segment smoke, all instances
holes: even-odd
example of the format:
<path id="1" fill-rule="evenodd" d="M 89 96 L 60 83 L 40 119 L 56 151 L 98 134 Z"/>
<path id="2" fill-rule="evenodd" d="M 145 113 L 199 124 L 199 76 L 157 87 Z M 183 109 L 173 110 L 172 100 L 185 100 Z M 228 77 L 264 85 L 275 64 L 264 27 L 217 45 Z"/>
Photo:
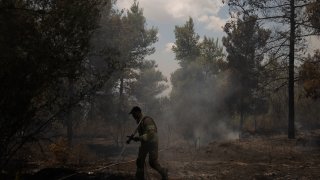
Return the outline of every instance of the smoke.
<path id="1" fill-rule="evenodd" d="M 221 136 L 221 140 L 234 140 L 239 138 L 239 132 L 235 130 L 233 130 L 228 127 L 227 127 L 226 123 L 219 121 L 217 125 L 217 126 L 216 130 L 217 134 L 223 135 Z"/>
<path id="2" fill-rule="evenodd" d="M 183 139 L 190 142 L 199 141 L 202 145 L 217 140 L 230 140 L 238 138 L 238 124 L 231 120 L 232 118 L 230 113 L 227 108 L 226 99 L 233 94 L 234 89 L 230 84 L 229 76 L 230 76 L 228 71 L 215 74 L 204 74 L 202 65 L 198 63 L 192 63 L 184 70 L 181 69 L 175 72 L 172 76 L 173 85 L 174 87 L 170 95 L 171 103 L 164 111 L 161 122 L 168 125 L 160 125 L 165 128 L 158 128 L 163 131 L 159 133 L 167 136 L 168 129 L 164 126 L 171 126 L 177 139 Z"/>

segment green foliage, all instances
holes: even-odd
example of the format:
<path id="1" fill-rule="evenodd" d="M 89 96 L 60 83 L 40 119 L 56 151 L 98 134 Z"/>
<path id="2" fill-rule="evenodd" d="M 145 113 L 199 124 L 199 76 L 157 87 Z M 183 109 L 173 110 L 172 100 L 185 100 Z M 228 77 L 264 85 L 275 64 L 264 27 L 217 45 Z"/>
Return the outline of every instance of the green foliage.
<path id="1" fill-rule="evenodd" d="M 0 153 L 1 165 L 4 165 L 25 143 L 36 140 L 38 135 L 49 125 L 66 106 L 70 104 L 69 100 L 64 97 L 63 88 L 65 78 L 77 79 L 81 73 L 81 68 L 89 48 L 89 41 L 92 32 L 97 26 L 97 20 L 99 19 L 100 9 L 108 2 L 103 2 L 99 0 L 81 1 L 64 1 L 60 0 L 52 1 L 28 1 L 9 0 L 5 1 L 0 1 L 0 31 L 1 35 L 0 42 L 1 69 L 0 73 L 2 98 L 0 106 L 1 112 L 0 128 L 4 130 L 0 132 Z"/>
<path id="2" fill-rule="evenodd" d="M 202 59 L 204 68 L 206 68 L 206 70 L 203 70 L 207 73 L 206 74 L 210 73 L 214 74 L 218 74 L 220 72 L 225 69 L 225 65 L 224 58 L 223 49 L 220 45 L 219 47 L 218 39 L 214 40 L 214 38 L 209 38 L 205 36 L 204 37 L 203 41 L 199 44 L 200 52 L 200 56 Z"/>
<path id="3" fill-rule="evenodd" d="M 316 0 L 307 1 L 303 0 L 297 0 L 293 1 L 289 0 L 266 0 L 262 1 L 256 0 L 227 0 L 230 10 L 230 14 L 232 14 L 234 18 L 239 19 L 243 18 L 245 16 L 255 16 L 258 22 L 265 28 L 271 30 L 271 41 L 268 42 L 269 49 L 267 53 L 272 55 L 276 54 L 278 61 L 287 61 L 288 59 L 290 40 L 290 31 L 292 27 L 294 27 L 294 36 L 292 41 L 295 46 L 294 53 L 296 60 L 306 52 L 307 40 L 304 38 L 313 35 L 317 35 L 319 27 L 317 24 L 317 9 L 319 9 L 318 1 Z M 294 14 L 293 19 L 290 19 L 292 10 Z M 292 7 L 289 3 L 293 2 Z M 290 26 L 294 24 L 295 26 Z"/>
<path id="4" fill-rule="evenodd" d="M 309 56 L 306 60 L 301 66 L 300 73 L 299 71 L 301 81 L 307 97 L 314 99 L 318 99 L 320 96 L 320 52 L 318 49 L 313 56 Z"/>
<path id="5" fill-rule="evenodd" d="M 306 10 L 308 17 L 308 19 L 312 26 L 312 30 L 313 28 L 315 32 L 319 33 L 320 31 L 320 4 L 319 0 L 316 0 L 312 2 L 307 6 L 307 10 Z"/>
<path id="6" fill-rule="evenodd" d="M 115 1 L 111 0 L 86 0 L 80 1 L 72 0 L 68 1 L 60 0 L 46 1 L 34 0 L 28 1 L 12 0 L 0 1 L 0 45 L 1 69 L 0 73 L 2 97 L 0 103 L 0 126 L 3 130 L 0 134 L 0 151 L 1 169 L 9 161 L 24 144 L 46 136 L 45 131 L 54 123 L 65 119 L 68 127 L 68 137 L 72 137 L 73 129 L 78 122 L 89 117 L 87 122 L 94 120 L 107 120 L 112 123 L 118 118 L 114 129 L 123 132 L 121 124 L 127 118 L 126 114 L 128 107 L 136 95 L 139 101 L 148 101 L 152 106 L 152 103 L 160 104 L 155 96 L 162 92 L 166 86 L 162 84 L 165 80 L 153 61 L 145 61 L 145 57 L 153 53 L 155 49 L 152 45 L 158 40 L 156 27 L 146 28 L 146 21 L 142 10 L 136 0 L 126 13 L 113 9 Z M 137 94 L 133 94 L 134 88 L 140 86 L 145 94 L 136 91 Z M 120 119 L 119 112 L 126 118 Z"/>
<path id="7" fill-rule="evenodd" d="M 136 81 L 134 82 L 132 95 L 137 98 L 137 101 L 147 107 L 148 112 L 152 115 L 158 115 L 161 113 L 159 112 L 160 106 L 159 97 L 158 97 L 162 92 L 168 88 L 168 87 L 165 83 L 167 82 L 167 78 L 163 76 L 161 72 L 156 69 L 157 67 L 155 61 L 145 61 L 142 66 Z"/>
<path id="8" fill-rule="evenodd" d="M 295 109 L 294 105 L 295 97 L 295 65 L 297 64 L 297 60 L 304 59 L 303 57 L 307 50 L 307 41 L 306 37 L 313 35 L 319 35 L 317 19 L 318 0 L 307 1 L 305 0 L 266 0 L 262 1 L 254 0 L 227 0 L 230 10 L 230 14 L 234 15 L 234 18 L 239 19 L 250 16 L 255 16 L 256 18 L 265 28 L 270 29 L 271 34 L 270 39 L 267 44 L 268 48 L 266 52 L 269 57 L 266 56 L 266 62 L 270 60 L 266 65 L 275 64 L 271 61 L 278 61 L 280 66 L 278 66 L 270 71 L 276 71 L 279 75 L 272 82 L 268 82 L 265 84 L 269 84 L 273 83 L 278 84 L 280 80 L 287 78 L 288 82 L 279 86 L 282 87 L 288 86 L 288 137 L 293 139 L 295 130 L 294 127 L 294 115 Z M 283 71 L 287 71 L 287 77 L 281 77 Z"/>
<path id="9" fill-rule="evenodd" d="M 122 116 L 131 107 L 128 107 L 129 100 L 133 94 L 130 93 L 135 90 L 133 86 L 138 79 L 139 81 L 139 71 L 142 71 L 145 61 L 145 57 L 154 53 L 155 49 L 152 45 L 158 40 L 157 35 L 157 29 L 153 27 L 149 29 L 146 26 L 146 22 L 145 18 L 143 14 L 143 10 L 139 7 L 139 3 L 135 0 L 130 9 L 120 19 L 122 32 L 119 35 L 119 39 L 121 40 L 119 44 L 120 54 L 119 58 L 120 66 L 118 70 L 118 75 L 114 76 L 118 78 L 118 89 L 119 99 L 118 116 Z"/>
<path id="10" fill-rule="evenodd" d="M 228 53 L 227 59 L 228 63 L 228 68 L 231 72 L 231 78 L 230 78 L 232 86 L 235 90 L 234 94 L 230 98 L 229 103 L 232 108 L 237 112 L 244 114 L 251 112 L 255 109 L 254 103 L 258 101 L 257 97 L 258 93 L 260 72 L 262 68 L 262 61 L 264 57 L 263 50 L 269 37 L 270 32 L 262 28 L 260 28 L 255 16 L 249 16 L 235 22 L 230 22 L 226 24 L 224 29 L 228 36 L 223 38 L 223 43 Z"/>
<path id="11" fill-rule="evenodd" d="M 143 16 L 143 11 L 139 6 L 136 0 L 126 14 L 120 17 L 119 21 L 119 25 L 118 29 L 119 33 L 115 38 L 119 40 L 117 48 L 120 50 L 119 59 L 119 68 L 117 69 L 119 74 L 119 79 L 124 78 L 128 83 L 128 89 L 130 84 L 129 82 L 137 77 L 136 70 L 140 69 L 146 56 L 150 55 L 154 53 L 155 49 L 152 45 L 158 40 L 157 35 L 157 29 L 153 28 L 147 29 L 144 14 Z"/>
<path id="12" fill-rule="evenodd" d="M 143 14 L 143 10 L 139 7 L 139 3 L 135 1 L 131 7 L 127 12 L 121 19 L 122 31 L 120 35 L 121 43 L 120 53 L 123 65 L 124 68 L 131 69 L 138 69 L 145 57 L 154 53 L 155 49 L 152 45 L 158 40 L 157 35 L 157 31 L 154 27 L 147 29 L 146 25 L 146 21 Z"/>
<path id="13" fill-rule="evenodd" d="M 152 46 L 158 39 L 157 34 L 158 30 L 154 27 L 148 28 L 146 22 L 143 12 L 137 1 L 135 1 L 128 10 L 117 11 L 113 11 L 110 16 L 108 15 L 103 16 L 100 24 L 100 28 L 96 31 L 93 39 L 94 49 L 90 60 L 96 63 L 96 69 L 101 73 L 107 73 L 104 71 L 112 68 L 111 76 L 107 83 L 105 83 L 99 94 L 90 103 L 92 107 L 89 113 L 95 115 L 91 117 L 98 119 L 89 119 L 92 121 L 99 119 L 98 118 L 114 125 L 114 129 L 113 138 L 119 146 L 123 141 L 124 126 L 129 117 L 127 113 L 133 104 L 144 104 L 150 109 L 159 109 L 158 100 L 156 96 L 162 92 L 165 88 L 163 75 L 156 69 L 156 65 L 154 61 L 147 61 L 146 57 L 154 53 L 156 49 Z"/>
<path id="14" fill-rule="evenodd" d="M 180 65 L 183 67 L 192 61 L 196 59 L 199 55 L 199 48 L 198 46 L 200 37 L 194 31 L 194 26 L 193 19 L 190 17 L 183 27 L 176 26 L 174 31 L 176 39 L 175 45 L 174 45 L 172 49 L 174 52 L 176 56 L 176 60 L 178 60 Z"/>
<path id="15" fill-rule="evenodd" d="M 134 88 L 136 97 L 142 102 L 146 102 L 150 98 L 155 100 L 156 96 L 163 92 L 167 87 L 166 85 L 161 83 L 162 82 L 167 82 L 166 76 L 165 78 L 160 71 L 156 70 L 157 66 L 155 62 L 156 61 L 144 61 L 142 69 L 141 67 L 141 72 L 140 72 Z"/>

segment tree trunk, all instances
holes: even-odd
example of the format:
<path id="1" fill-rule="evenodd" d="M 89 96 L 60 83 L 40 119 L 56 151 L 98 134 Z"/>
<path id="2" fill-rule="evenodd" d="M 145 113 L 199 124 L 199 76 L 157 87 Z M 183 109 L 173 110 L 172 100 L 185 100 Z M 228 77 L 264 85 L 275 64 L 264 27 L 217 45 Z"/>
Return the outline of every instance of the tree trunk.
<path id="1" fill-rule="evenodd" d="M 72 145 L 73 133 L 73 124 L 72 120 L 73 122 L 72 107 L 72 99 L 74 94 L 73 91 L 73 82 L 72 78 L 67 79 L 69 80 L 69 88 L 68 92 L 69 96 L 69 107 L 68 116 L 66 121 L 67 129 L 67 135 L 68 145 L 70 146 Z"/>
<path id="2" fill-rule="evenodd" d="M 244 116 L 244 112 L 243 105 L 244 107 L 243 102 L 243 97 L 239 97 L 241 98 L 240 101 L 240 116 L 239 129 L 240 139 L 242 137 L 243 129 Z"/>
<path id="3" fill-rule="evenodd" d="M 123 93 L 124 89 L 124 79 L 123 76 L 120 80 L 119 94 L 119 98 L 118 111 L 118 116 L 121 117 L 122 113 L 123 99 L 125 98 L 123 97 L 124 91 Z"/>
<path id="4" fill-rule="evenodd" d="M 123 117 L 123 106 L 124 96 L 123 98 L 124 94 L 124 79 L 122 76 L 120 79 L 119 96 L 118 112 L 117 115 L 118 119 L 117 120 L 117 134 L 116 141 L 117 147 L 120 147 L 120 142 L 122 138 L 121 135 L 122 137 L 122 127 L 123 123 L 122 125 Z"/>
<path id="5" fill-rule="evenodd" d="M 72 113 L 70 110 L 69 115 L 69 116 L 67 120 L 67 138 L 69 147 L 71 147 L 73 138 L 73 126 L 72 117 Z"/>
<path id="6" fill-rule="evenodd" d="M 240 120 L 239 127 L 240 135 L 242 138 L 243 131 L 243 127 L 244 117 L 244 113 L 242 108 L 241 107 L 240 114 Z"/>
<path id="7" fill-rule="evenodd" d="M 288 116 L 288 137 L 289 139 L 293 139 L 295 138 L 294 119 L 294 113 L 295 115 L 294 108 L 294 58 L 295 38 L 295 11 L 294 0 L 290 0 L 291 15 L 290 16 L 290 27 L 291 25 L 290 34 L 290 43 L 289 62 L 289 66 L 288 93 L 288 101 L 289 105 Z"/>
<path id="8" fill-rule="evenodd" d="M 257 129 L 257 123 L 256 116 L 254 116 L 254 130 L 256 133 Z"/>

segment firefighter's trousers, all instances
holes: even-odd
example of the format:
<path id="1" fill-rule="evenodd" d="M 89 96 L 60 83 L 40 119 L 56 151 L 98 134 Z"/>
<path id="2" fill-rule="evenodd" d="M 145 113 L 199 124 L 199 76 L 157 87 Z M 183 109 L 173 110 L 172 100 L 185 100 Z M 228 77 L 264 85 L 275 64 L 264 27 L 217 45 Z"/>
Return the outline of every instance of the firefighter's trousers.
<path id="1" fill-rule="evenodd" d="M 167 179 L 167 169 L 161 167 L 158 161 L 158 143 L 156 142 L 149 143 L 147 142 L 142 142 L 140 147 L 138 157 L 136 161 L 137 169 L 136 174 L 136 178 L 139 180 L 144 180 L 144 166 L 146 157 L 149 153 L 149 163 L 151 167 L 161 174 L 163 180 Z"/>

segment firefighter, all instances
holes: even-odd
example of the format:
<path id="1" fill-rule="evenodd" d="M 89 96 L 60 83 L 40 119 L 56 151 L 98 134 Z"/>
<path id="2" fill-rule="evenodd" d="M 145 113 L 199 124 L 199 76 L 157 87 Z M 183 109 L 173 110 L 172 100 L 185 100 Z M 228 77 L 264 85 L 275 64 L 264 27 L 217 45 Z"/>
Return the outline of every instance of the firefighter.
<path id="1" fill-rule="evenodd" d="M 167 180 L 168 178 L 168 170 L 165 168 L 161 167 L 158 161 L 158 144 L 157 127 L 154 121 L 151 117 L 145 116 L 143 116 L 142 112 L 140 107 L 136 106 L 134 107 L 133 107 L 129 114 L 131 114 L 136 121 L 138 125 L 137 129 L 138 131 L 139 136 L 135 137 L 131 136 L 132 140 L 141 142 L 139 149 L 138 157 L 136 161 L 137 170 L 136 171 L 136 178 L 139 180 L 144 180 L 144 166 L 146 157 L 149 153 L 149 162 L 150 166 L 158 172 L 161 176 L 163 180 Z"/>

